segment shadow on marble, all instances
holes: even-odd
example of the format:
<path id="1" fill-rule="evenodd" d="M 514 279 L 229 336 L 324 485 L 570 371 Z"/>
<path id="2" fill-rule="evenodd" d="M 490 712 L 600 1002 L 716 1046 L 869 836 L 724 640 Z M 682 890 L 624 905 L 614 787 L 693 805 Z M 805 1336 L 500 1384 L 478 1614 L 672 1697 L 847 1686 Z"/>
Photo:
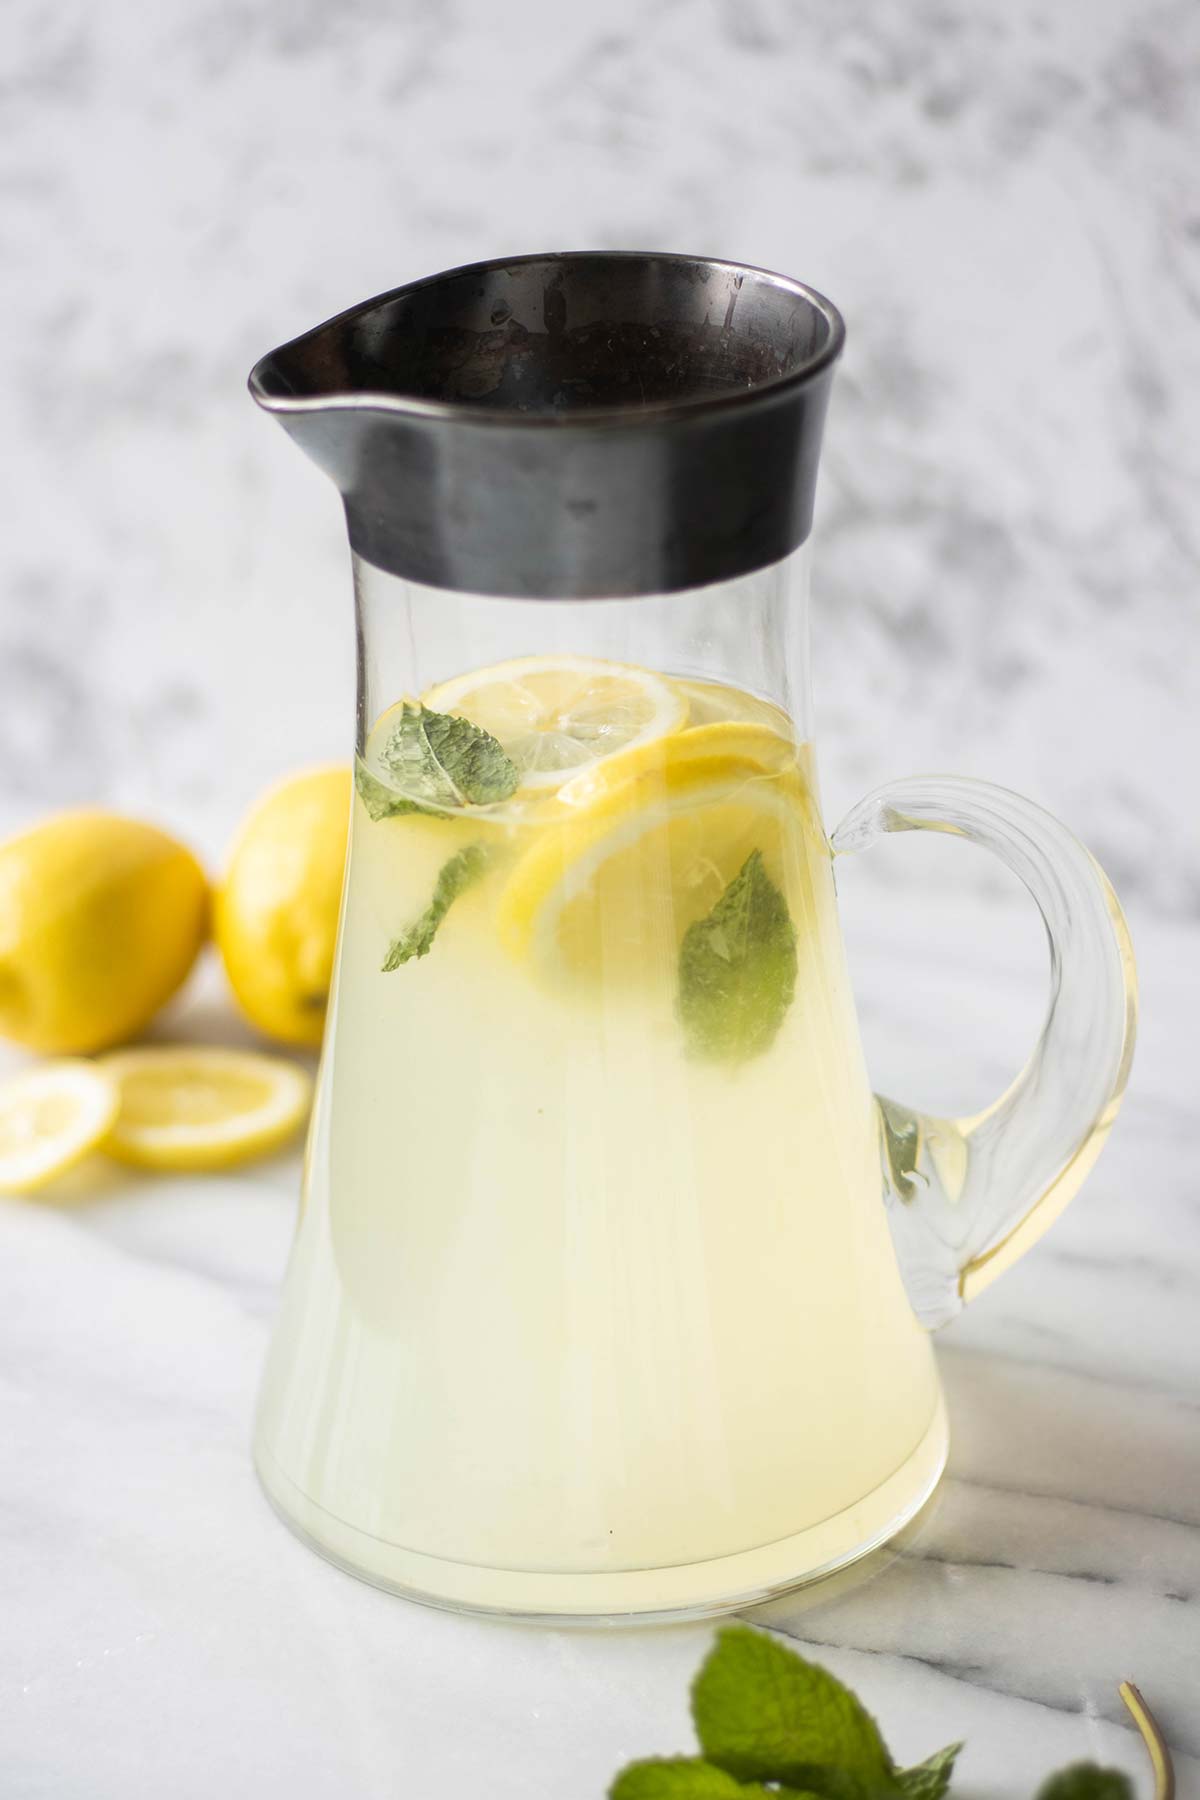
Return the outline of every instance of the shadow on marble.
<path id="1" fill-rule="evenodd" d="M 1200 1593 L 1200 1431 L 1183 1429 L 1178 1398 L 946 1346 L 939 1356 L 952 1421 L 949 1470 L 933 1500 L 904 1533 L 855 1569 L 747 1613 L 753 1621 L 808 1646 L 847 1649 L 923 1666 L 959 1684 L 1128 1728 L 1117 1685 L 1131 1679 L 1142 1688 L 1182 1758 L 1200 1757 L 1200 1724 L 1194 1702 L 1200 1683 L 1200 1652 L 1191 1605 Z"/>

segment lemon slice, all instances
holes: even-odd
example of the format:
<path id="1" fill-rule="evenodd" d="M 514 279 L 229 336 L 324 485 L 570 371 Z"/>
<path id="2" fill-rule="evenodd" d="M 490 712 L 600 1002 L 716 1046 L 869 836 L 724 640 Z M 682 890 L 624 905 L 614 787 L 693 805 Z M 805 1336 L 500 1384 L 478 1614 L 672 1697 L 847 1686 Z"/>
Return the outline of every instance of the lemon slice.
<path id="1" fill-rule="evenodd" d="M 26 1069 L 0 1086 L 0 1193 L 16 1194 L 34 1191 L 73 1166 L 108 1134 L 118 1111 L 118 1091 L 112 1080 L 87 1061 L 63 1058 Z"/>
<path id="2" fill-rule="evenodd" d="M 558 789 L 557 800 L 567 807 L 590 807 L 631 781 L 662 775 L 667 769 L 686 768 L 695 769 L 706 763 L 717 778 L 726 768 L 737 773 L 737 764 L 750 763 L 758 773 L 780 772 L 796 766 L 799 752 L 792 738 L 769 724 L 726 719 L 688 727 L 663 738 L 631 747 L 606 758 L 567 781 Z M 637 796 L 629 797 L 637 805 Z"/>
<path id="3" fill-rule="evenodd" d="M 585 657 L 549 656 L 513 660 L 454 678 L 426 692 L 423 704 L 435 710 L 460 715 L 493 734 L 520 771 L 525 788 L 558 788 L 567 778 L 613 754 L 651 743 L 677 730 L 685 722 L 687 707 L 683 693 L 667 679 L 641 667 Z"/>
<path id="4" fill-rule="evenodd" d="M 119 1089 L 120 1110 L 104 1149 L 120 1160 L 145 1167 L 178 1170 L 204 1170 L 235 1165 L 272 1150 L 294 1135 L 307 1114 L 311 1093 L 311 1078 L 292 1062 L 256 1053 L 200 1047 L 153 1047 L 112 1053 L 99 1064 Z"/>
<path id="5" fill-rule="evenodd" d="M 673 685 L 687 704 L 689 725 L 698 726 L 720 721 L 733 721 L 763 725 L 789 740 L 794 734 L 793 722 L 783 708 L 743 689 L 720 682 L 674 676 Z"/>
<path id="6" fill-rule="evenodd" d="M 703 751 L 702 729 L 671 739 L 671 752 L 657 766 L 629 780 L 618 780 L 575 815 L 544 829 L 513 870 L 498 903 L 497 926 L 509 951 L 555 977 L 584 977 L 610 986 L 673 979 L 678 947 L 689 925 L 709 912 L 756 849 L 769 876 L 784 893 L 796 892 L 813 845 L 814 816 L 794 749 L 789 760 L 766 765 L 755 756 Z"/>

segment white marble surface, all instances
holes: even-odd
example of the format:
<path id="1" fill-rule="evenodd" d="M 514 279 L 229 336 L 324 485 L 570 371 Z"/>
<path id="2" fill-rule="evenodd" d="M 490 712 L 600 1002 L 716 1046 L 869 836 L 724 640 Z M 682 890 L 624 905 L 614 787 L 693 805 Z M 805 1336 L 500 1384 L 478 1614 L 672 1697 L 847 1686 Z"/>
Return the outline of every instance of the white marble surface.
<path id="1" fill-rule="evenodd" d="M 685 1693 L 710 1627 L 590 1634 L 503 1627 L 421 1610 L 369 1589 L 323 1563 L 283 1530 L 258 1492 L 247 1455 L 254 1393 L 295 1210 L 298 1159 L 288 1156 L 233 1177 L 165 1180 L 91 1171 L 69 1201 L 0 1205 L 0 1587 L 0 1791 L 16 1800 L 179 1800 L 476 1795 L 512 1800 L 598 1799 L 624 1759 L 689 1746 Z M 1181 1800 L 1200 1796 L 1200 1349 L 1192 1027 L 1200 1001 L 1200 959 L 1193 936 L 1155 922 L 1140 942 L 1149 1015 L 1131 1093 L 1111 1143 L 1080 1199 L 1038 1248 L 939 1338 L 954 1433 L 949 1477 L 917 1532 L 867 1572 L 749 1615 L 798 1642 L 860 1687 L 905 1758 L 965 1734 L 961 1792 L 970 1800 L 1028 1797 L 1051 1767 L 1086 1755 L 1123 1765 L 1148 1793 L 1145 1765 L 1115 1692 L 1125 1676 L 1141 1684 L 1177 1750 Z M 974 1105 L 997 1089 L 1024 1048 L 1042 1002 L 1043 954 L 1030 919 L 1001 905 L 924 903 L 881 916 L 877 895 L 848 866 L 840 882 L 875 1079 L 914 1098 Z M 231 1025 L 213 975 L 163 1029 L 227 1038 Z"/>
<path id="2" fill-rule="evenodd" d="M 237 813 L 273 773 L 346 750 L 353 692 L 348 588 L 337 500 L 244 396 L 244 372 L 263 350 L 357 298 L 472 256 L 581 244 L 698 249 L 785 268 L 829 291 L 850 322 L 817 510 L 815 638 L 822 762 L 831 818 L 874 781 L 919 767 L 952 767 L 1020 786 L 1079 826 L 1128 900 L 1145 984 L 1143 1042 L 1121 1123 L 1083 1196 L 1037 1252 L 941 1338 L 955 1445 L 940 1503 L 910 1544 L 862 1583 L 763 1610 L 759 1622 L 801 1639 L 860 1686 L 906 1757 L 965 1733 L 962 1790 L 971 1800 L 1026 1795 L 1056 1762 L 1096 1754 L 1146 1776 L 1114 1691 L 1126 1674 L 1140 1681 L 1180 1753 L 1181 1794 L 1200 1795 L 1200 1231 L 1194 1147 L 1200 848 L 1189 790 L 1200 749 L 1196 375 L 1200 372 L 1200 14 L 1184 0 L 937 0 L 801 5 L 792 0 L 610 0 L 603 9 L 475 0 L 9 1 L 0 14 L 0 382 L 9 401 L 0 498 L 0 829 L 54 805 L 98 800 L 149 811 L 217 854 Z M 707 1628 L 594 1637 L 475 1624 L 403 1606 L 326 1568 L 276 1525 L 254 1487 L 247 1449 L 253 1394 L 294 1213 L 298 1164 L 287 1158 L 217 1183 L 85 1179 L 73 1204 L 0 1206 L 0 1793 L 67 1800 L 376 1796 L 597 1797 L 624 1758 L 688 1745 L 684 1694 Z M 895 841 L 841 879 L 866 1032 L 879 1086 L 944 1111 L 978 1106 L 1004 1085 L 1035 1031 L 1044 977 L 1035 925 L 976 860 L 945 844 Z M 229 1037 L 229 1015 L 203 991 L 166 1028 Z"/>
<path id="3" fill-rule="evenodd" d="M 0 804 L 8 817 L 95 796 L 151 808 L 216 847 L 263 780 L 308 758 L 343 754 L 352 710 L 352 656 L 345 555 L 337 497 L 244 395 L 245 372 L 262 352 L 361 297 L 471 257 L 583 245 L 705 250 L 797 273 L 831 294 L 849 321 L 818 502 L 816 643 L 824 769 L 833 818 L 879 779 L 929 767 L 1004 779 L 1075 823 L 1125 892 L 1193 918 L 1200 906 L 1200 838 L 1174 821 L 1178 776 L 1196 759 L 1200 309 L 1200 14 L 1190 0 L 848 0 L 606 0 L 604 7 L 481 0 L 111 0 L 9 0 L 0 12 L 1 384 L 9 402 L 0 508 Z"/>

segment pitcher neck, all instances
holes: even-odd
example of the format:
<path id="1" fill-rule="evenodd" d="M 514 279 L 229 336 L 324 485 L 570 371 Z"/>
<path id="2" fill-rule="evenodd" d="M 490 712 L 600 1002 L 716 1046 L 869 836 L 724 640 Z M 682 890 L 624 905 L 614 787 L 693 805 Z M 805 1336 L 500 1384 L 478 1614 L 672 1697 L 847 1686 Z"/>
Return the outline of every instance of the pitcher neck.
<path id="1" fill-rule="evenodd" d="M 809 548 L 806 544 L 778 563 L 745 576 L 685 592 L 618 600 L 522 600 L 433 588 L 391 575 L 358 556 L 354 560 L 359 666 L 359 750 L 376 721 L 400 699 L 421 697 L 468 670 L 518 671 L 532 662 L 572 660 L 648 669 L 695 684 L 697 723 L 706 715 L 702 689 L 711 684 L 714 701 L 731 688 L 783 711 L 801 740 L 812 736 L 808 639 Z"/>

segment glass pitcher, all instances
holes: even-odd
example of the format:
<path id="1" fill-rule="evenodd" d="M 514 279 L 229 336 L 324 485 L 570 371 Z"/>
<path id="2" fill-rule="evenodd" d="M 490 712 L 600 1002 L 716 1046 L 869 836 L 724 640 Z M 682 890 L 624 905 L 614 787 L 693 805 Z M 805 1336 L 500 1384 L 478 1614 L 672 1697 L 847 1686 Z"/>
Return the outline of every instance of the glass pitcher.
<path id="1" fill-rule="evenodd" d="M 442 1606 L 554 1619 L 690 1614 L 743 1605 L 845 1565 L 889 1537 L 923 1505 L 943 1470 L 948 1440 L 930 1334 L 1028 1246 L 1067 1203 L 1101 1146 L 1123 1092 L 1133 1044 L 1134 972 L 1125 923 L 1105 875 L 1069 832 L 1028 801 L 979 782 L 933 776 L 898 782 L 862 802 L 829 841 L 816 796 L 806 630 L 807 548 L 822 422 L 844 326 L 832 305 L 804 284 L 748 267 L 671 255 L 593 253 L 489 262 L 419 282 L 357 307 L 263 359 L 251 390 L 341 488 L 353 552 L 359 660 L 354 812 L 337 963 L 299 1222 L 263 1390 L 255 1453 L 266 1491 L 287 1522 L 327 1557 L 381 1586 Z M 832 858 L 911 829 L 945 831 L 987 846 L 1025 881 L 1051 938 L 1051 997 L 1044 1030 L 1027 1068 L 994 1107 L 972 1119 L 931 1118 L 870 1093 L 836 916 Z"/>

